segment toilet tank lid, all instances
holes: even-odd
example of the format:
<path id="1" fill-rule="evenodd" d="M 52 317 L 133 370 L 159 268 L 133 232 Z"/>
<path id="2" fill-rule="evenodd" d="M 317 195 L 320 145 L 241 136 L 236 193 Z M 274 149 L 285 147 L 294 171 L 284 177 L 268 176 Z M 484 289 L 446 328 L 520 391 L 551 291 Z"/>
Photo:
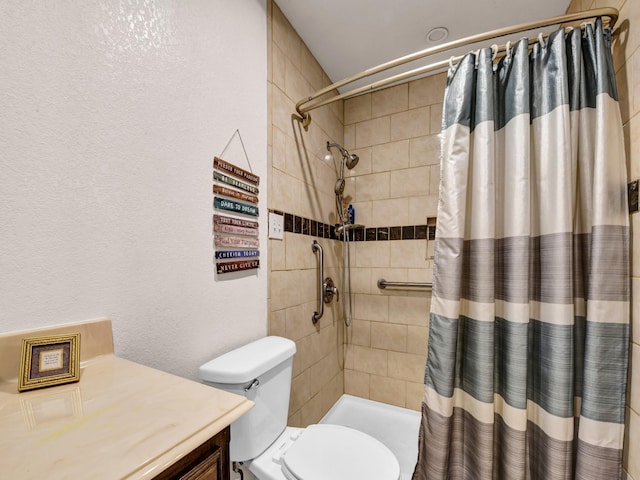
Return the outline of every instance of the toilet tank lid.
<path id="1" fill-rule="evenodd" d="M 274 336 L 268 336 L 255 341 L 233 350 L 211 360 L 200 367 L 198 377 L 204 381 L 225 384 L 238 384 L 251 381 L 293 356 L 296 351 L 295 342 L 285 338 Z"/>

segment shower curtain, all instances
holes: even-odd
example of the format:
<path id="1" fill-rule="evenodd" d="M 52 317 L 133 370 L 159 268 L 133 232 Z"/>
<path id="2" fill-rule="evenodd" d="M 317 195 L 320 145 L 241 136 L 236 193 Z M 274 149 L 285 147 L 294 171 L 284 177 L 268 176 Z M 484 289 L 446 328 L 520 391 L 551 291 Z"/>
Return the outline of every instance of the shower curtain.
<path id="1" fill-rule="evenodd" d="M 559 29 L 529 51 L 527 39 L 520 40 L 495 66 L 490 48 L 466 55 L 448 74 L 443 113 L 441 177 L 428 353 L 425 374 L 418 462 L 412 479 L 525 480 L 587 479 L 602 480 L 620 479 L 628 357 L 629 279 L 629 236 L 624 145 L 611 53 L 611 34 L 599 21 L 568 33 Z"/>

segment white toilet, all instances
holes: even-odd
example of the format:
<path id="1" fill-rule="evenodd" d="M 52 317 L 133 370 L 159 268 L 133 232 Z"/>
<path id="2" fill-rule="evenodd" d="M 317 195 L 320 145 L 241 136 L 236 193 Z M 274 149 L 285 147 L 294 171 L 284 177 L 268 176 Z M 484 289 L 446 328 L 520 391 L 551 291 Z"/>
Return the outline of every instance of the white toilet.
<path id="1" fill-rule="evenodd" d="M 213 359 L 200 367 L 199 376 L 205 383 L 246 397 L 255 402 L 255 407 L 231 425 L 230 457 L 232 461 L 241 462 L 260 480 L 398 480 L 400 476 L 399 462 L 392 452 L 378 440 L 358 430 L 338 425 L 312 425 L 304 429 L 286 426 L 291 383 L 293 356 L 296 350 L 294 342 L 284 338 L 272 336 L 263 338 Z"/>

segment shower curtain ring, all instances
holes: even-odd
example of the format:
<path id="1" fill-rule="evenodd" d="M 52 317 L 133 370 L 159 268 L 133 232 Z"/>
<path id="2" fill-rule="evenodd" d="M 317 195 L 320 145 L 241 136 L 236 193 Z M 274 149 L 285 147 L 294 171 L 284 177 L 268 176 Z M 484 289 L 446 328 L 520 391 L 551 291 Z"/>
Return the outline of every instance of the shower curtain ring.
<path id="1" fill-rule="evenodd" d="M 538 35 L 538 42 L 540 45 L 540 46 L 544 48 L 546 45 L 544 38 L 544 36 L 542 32 L 541 31 Z"/>
<path id="2" fill-rule="evenodd" d="M 454 69 L 454 63 L 453 65 L 454 60 L 454 56 L 451 56 L 449 59 L 449 69 L 452 70 Z"/>
<path id="3" fill-rule="evenodd" d="M 506 54 L 505 54 L 507 58 L 509 57 L 511 52 L 511 47 L 512 43 L 509 39 L 509 41 L 507 41 L 505 48 Z"/>
<path id="4" fill-rule="evenodd" d="M 499 48 L 497 44 L 493 44 L 492 46 L 491 44 L 492 56 L 492 62 L 495 61 L 496 58 L 499 51 Z"/>

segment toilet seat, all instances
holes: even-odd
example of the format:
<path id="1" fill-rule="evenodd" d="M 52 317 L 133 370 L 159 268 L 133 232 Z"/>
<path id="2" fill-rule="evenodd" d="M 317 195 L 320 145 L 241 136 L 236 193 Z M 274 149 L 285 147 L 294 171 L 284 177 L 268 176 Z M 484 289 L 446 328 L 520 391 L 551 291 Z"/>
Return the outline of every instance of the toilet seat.
<path id="1" fill-rule="evenodd" d="M 376 439 L 360 431 L 339 425 L 322 424 L 308 426 L 284 453 L 280 461 L 283 475 L 289 480 L 351 480 L 359 478 L 370 480 L 398 480 L 400 476 L 400 467 L 397 458 L 386 446 Z"/>

